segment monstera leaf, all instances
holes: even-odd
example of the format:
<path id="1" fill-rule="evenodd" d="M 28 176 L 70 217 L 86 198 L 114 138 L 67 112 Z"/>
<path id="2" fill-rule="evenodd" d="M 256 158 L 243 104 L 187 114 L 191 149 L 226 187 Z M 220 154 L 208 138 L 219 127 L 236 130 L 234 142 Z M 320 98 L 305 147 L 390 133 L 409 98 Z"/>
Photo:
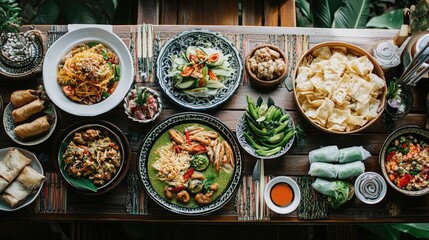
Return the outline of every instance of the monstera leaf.
<path id="1" fill-rule="evenodd" d="M 385 13 L 379 16 L 374 17 L 370 19 L 366 25 L 366 27 L 381 28 L 396 29 L 400 29 L 403 23 L 403 9 L 399 9 L 397 10 L 393 10 Z"/>
<path id="2" fill-rule="evenodd" d="M 342 6 L 343 0 L 311 0 L 310 3 L 310 7 L 313 17 L 313 21 L 314 27 L 328 28 L 332 28 L 332 23 L 334 19 L 335 12 Z"/>
<path id="3" fill-rule="evenodd" d="M 368 18 L 369 14 L 369 0 L 311 0 L 310 3 L 313 19 L 314 27 L 331 28 L 364 28 Z"/>
<path id="4" fill-rule="evenodd" d="M 348 1 L 343 1 L 343 5 L 335 12 L 334 16 L 334 20 L 332 26 L 334 28 L 364 28 L 367 22 L 369 14 L 369 0 L 346 0 Z"/>

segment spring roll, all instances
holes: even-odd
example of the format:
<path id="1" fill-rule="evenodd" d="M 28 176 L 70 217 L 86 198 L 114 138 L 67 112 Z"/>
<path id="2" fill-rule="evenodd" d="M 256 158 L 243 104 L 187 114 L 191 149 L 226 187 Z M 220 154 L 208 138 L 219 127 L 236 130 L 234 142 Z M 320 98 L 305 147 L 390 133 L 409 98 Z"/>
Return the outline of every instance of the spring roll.
<path id="1" fill-rule="evenodd" d="M 44 101 L 39 99 L 37 99 L 23 106 L 13 110 L 12 113 L 12 118 L 15 124 L 16 123 L 23 122 L 33 115 L 42 111 L 43 111 L 44 107 Z"/>
<path id="2" fill-rule="evenodd" d="M 27 104 L 39 98 L 36 90 L 30 89 L 26 90 L 19 90 L 12 93 L 10 99 L 11 102 L 15 108 L 18 108 Z"/>
<path id="3" fill-rule="evenodd" d="M 2 189 L 0 189 L 0 193 L 1 192 L 9 185 L 4 182 L 10 183 L 16 178 L 23 168 L 29 164 L 30 164 L 31 160 L 23 155 L 18 149 L 10 149 L 6 155 L 0 163 L 0 177 L 6 181 L 0 180 Z"/>
<path id="4" fill-rule="evenodd" d="M 327 146 L 317 149 L 313 150 L 309 152 L 309 161 L 310 163 L 319 162 L 327 162 L 334 163 L 338 162 L 339 150 L 337 146 L 335 145 L 331 145 L 333 146 Z"/>
<path id="5" fill-rule="evenodd" d="M 26 197 L 39 188 L 46 178 L 45 176 L 39 173 L 34 169 L 30 166 L 26 166 L 19 174 L 15 181 L 14 181 L 5 189 L 3 195 L 2 193 L 2 198 L 12 207 L 14 207 L 21 202 L 26 199 Z"/>
<path id="6" fill-rule="evenodd" d="M 365 172 L 365 166 L 363 162 L 359 161 L 354 161 L 356 162 L 352 162 L 343 164 L 337 164 L 336 166 L 338 173 L 338 178 L 341 179 L 345 179 L 358 176 L 364 172 Z"/>
<path id="7" fill-rule="evenodd" d="M 17 126 L 14 130 L 19 139 L 23 139 L 35 136 L 45 132 L 49 130 L 50 128 L 50 124 L 48 120 L 47 116 L 42 116 L 33 121 L 29 123 L 25 123 Z"/>
<path id="8" fill-rule="evenodd" d="M 371 154 L 361 146 L 352 146 L 354 147 L 343 148 L 339 150 L 339 162 L 342 163 L 347 163 L 357 161 L 361 161 L 365 160 L 370 157 L 371 157 Z"/>

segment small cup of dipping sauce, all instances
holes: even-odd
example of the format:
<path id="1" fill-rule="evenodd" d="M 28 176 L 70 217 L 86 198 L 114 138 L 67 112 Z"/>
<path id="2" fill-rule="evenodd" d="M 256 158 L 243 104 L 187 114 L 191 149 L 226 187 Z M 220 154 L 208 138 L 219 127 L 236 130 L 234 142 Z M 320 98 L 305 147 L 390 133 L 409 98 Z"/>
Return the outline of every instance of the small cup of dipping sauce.
<path id="1" fill-rule="evenodd" d="M 299 187 L 296 182 L 292 179 L 288 177 L 284 176 L 278 176 L 269 181 L 265 188 L 264 193 L 264 198 L 267 205 L 271 210 L 277 213 L 281 214 L 285 214 L 289 213 L 293 211 L 298 207 L 300 200 L 301 196 Z"/>

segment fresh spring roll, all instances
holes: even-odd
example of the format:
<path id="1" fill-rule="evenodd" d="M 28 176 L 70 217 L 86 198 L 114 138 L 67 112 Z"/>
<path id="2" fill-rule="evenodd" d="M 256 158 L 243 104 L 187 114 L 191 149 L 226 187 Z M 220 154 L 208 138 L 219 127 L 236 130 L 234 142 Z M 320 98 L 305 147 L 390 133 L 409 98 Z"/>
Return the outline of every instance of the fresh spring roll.
<path id="1" fill-rule="evenodd" d="M 318 178 L 312 183 L 312 187 L 318 192 L 326 196 L 328 200 L 331 207 L 337 208 L 352 198 L 354 194 L 354 189 L 352 185 L 347 182 L 339 180 L 333 181 L 329 181 L 319 178 Z"/>
<path id="2" fill-rule="evenodd" d="M 44 107 L 44 101 L 39 99 L 37 99 L 23 106 L 13 110 L 12 113 L 12 118 L 15 124 L 16 123 L 23 122 L 33 115 L 42 111 L 43 111 Z"/>
<path id="3" fill-rule="evenodd" d="M 338 158 L 339 152 L 338 147 L 335 145 L 331 145 L 333 146 L 328 146 L 317 149 L 310 151 L 309 156 L 309 161 L 310 163 L 319 162 L 330 162 L 335 163 L 333 162 L 338 162 Z"/>
<path id="4" fill-rule="evenodd" d="M 343 164 L 336 164 L 336 166 L 338 174 L 338 178 L 341 179 L 346 179 L 348 178 L 357 176 L 365 172 L 365 166 L 363 162 L 359 161 L 354 161 L 356 162 L 352 162 Z"/>
<path id="5" fill-rule="evenodd" d="M 1 187 L 0 192 L 1 192 L 9 185 L 4 182 L 10 183 L 17 177 L 23 168 L 29 164 L 30 164 L 31 160 L 22 154 L 19 150 L 14 148 L 9 150 L 6 155 L 0 163 L 0 177 L 2 178 L 1 183 Z M 5 181 L 2 180 L 4 179 Z"/>
<path id="6" fill-rule="evenodd" d="M 11 102 L 15 108 L 18 108 L 27 104 L 39 98 L 36 90 L 30 89 L 26 90 L 20 90 L 16 91 L 11 94 L 10 99 Z"/>
<path id="7" fill-rule="evenodd" d="M 351 147 L 339 149 L 339 163 L 347 163 L 357 161 L 362 161 L 372 156 L 371 155 L 371 154 L 361 146 L 354 146 L 352 147 Z"/>
<path id="8" fill-rule="evenodd" d="M 50 129 L 50 125 L 47 116 L 43 116 L 38 118 L 32 122 L 23 124 L 17 126 L 14 130 L 17 136 L 21 139 L 23 139 L 38 135 L 47 131 Z"/>
<path id="9" fill-rule="evenodd" d="M 315 162 L 311 164 L 310 167 L 308 174 L 311 176 L 327 178 L 336 178 L 338 173 L 335 164 L 320 162 Z"/>

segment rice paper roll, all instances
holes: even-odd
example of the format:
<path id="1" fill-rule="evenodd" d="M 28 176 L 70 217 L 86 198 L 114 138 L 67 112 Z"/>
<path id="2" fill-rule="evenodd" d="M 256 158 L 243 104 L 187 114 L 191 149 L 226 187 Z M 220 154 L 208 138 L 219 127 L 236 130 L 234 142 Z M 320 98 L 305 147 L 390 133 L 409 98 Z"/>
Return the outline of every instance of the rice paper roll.
<path id="1" fill-rule="evenodd" d="M 326 196 L 331 207 L 337 208 L 352 198 L 354 194 L 354 189 L 352 185 L 344 181 L 339 180 L 333 181 L 329 181 L 319 178 L 318 178 L 312 183 L 312 187 L 318 192 Z"/>
<path id="2" fill-rule="evenodd" d="M 10 100 L 12 104 L 15 108 L 18 108 L 27 104 L 39 98 L 36 90 L 30 89 L 26 89 L 28 90 L 19 90 L 12 93 L 10 97 Z"/>
<path id="3" fill-rule="evenodd" d="M 338 162 L 339 149 L 338 148 L 336 145 L 331 145 L 333 146 L 328 146 L 317 149 L 310 151 L 309 156 L 309 161 L 310 163 L 319 162 L 329 162 L 334 163 Z"/>
<path id="4" fill-rule="evenodd" d="M 329 178 L 336 178 L 338 173 L 335 164 L 320 162 L 315 162 L 311 164 L 310 167 L 308 174 L 312 176 L 318 177 Z"/>
<path id="5" fill-rule="evenodd" d="M 0 176 L 10 183 L 17 177 L 23 168 L 29 164 L 30 164 L 31 160 L 23 155 L 18 149 L 10 149 L 6 155 L 0 163 Z"/>
<path id="6" fill-rule="evenodd" d="M 26 120 L 35 114 L 40 112 L 43 111 L 44 107 L 44 101 L 39 99 L 37 99 L 23 106 L 13 110 L 12 113 L 12 118 L 14 122 L 14 123 L 18 123 L 22 122 Z"/>
<path id="7" fill-rule="evenodd" d="M 38 118 L 32 122 L 28 123 L 25 123 L 17 126 L 14 130 L 17 136 L 21 139 L 23 139 L 35 136 L 45 132 L 49 130 L 50 128 L 50 124 L 46 115 Z"/>
<path id="8" fill-rule="evenodd" d="M 365 166 L 363 162 L 359 161 L 356 161 L 354 162 L 342 164 L 337 164 L 336 166 L 338 174 L 338 178 L 340 179 L 344 179 L 357 176 L 365 172 Z"/>
<path id="9" fill-rule="evenodd" d="M 347 163 L 357 161 L 361 161 L 365 160 L 370 157 L 371 157 L 371 154 L 361 146 L 355 146 L 351 147 L 339 149 L 339 159 L 338 157 L 339 163 Z"/>

